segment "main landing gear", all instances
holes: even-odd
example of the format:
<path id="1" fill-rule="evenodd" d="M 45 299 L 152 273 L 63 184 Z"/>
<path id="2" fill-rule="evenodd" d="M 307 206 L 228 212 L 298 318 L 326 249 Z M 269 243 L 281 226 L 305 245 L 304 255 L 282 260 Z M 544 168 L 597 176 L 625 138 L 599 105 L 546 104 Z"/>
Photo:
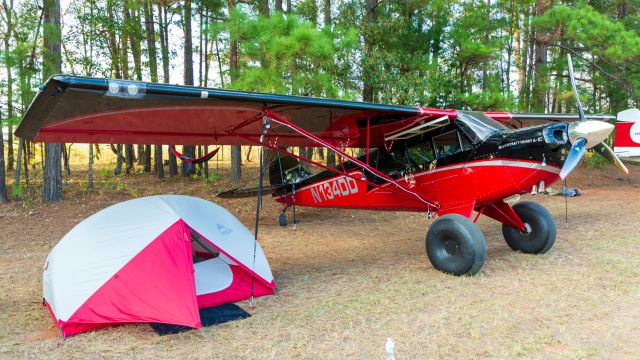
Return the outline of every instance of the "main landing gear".
<path id="1" fill-rule="evenodd" d="M 475 275 L 482 267 L 486 257 L 486 243 L 483 234 L 474 222 L 464 216 L 456 214 L 448 214 L 437 219 L 429 228 L 426 239 L 426 247 L 428 258 L 436 269 L 456 275 Z M 507 207 L 508 212 L 501 212 L 501 216 L 517 216 L 524 225 L 524 231 L 505 223 L 505 218 L 497 219 L 503 221 L 502 231 L 507 244 L 514 250 L 532 254 L 540 254 L 548 252 L 554 244 L 556 236 L 556 223 L 548 210 L 539 204 L 532 202 L 527 201 L 515 204 L 511 210 L 507 204 L 501 204 L 501 208 Z M 495 217 L 496 212 L 491 212 L 491 217 Z M 484 214 L 489 216 L 489 212 Z"/>
<path id="2" fill-rule="evenodd" d="M 456 214 L 450 214 L 438 218 L 431 226 L 428 231 L 426 241 L 426 248 L 428 257 L 435 268 L 441 271 L 457 275 L 472 275 L 478 272 L 484 263 L 486 256 L 486 244 L 484 236 L 478 227 L 469 218 Z"/>
<path id="3" fill-rule="evenodd" d="M 520 251 L 524 253 L 535 254 L 542 254 L 548 252 L 554 244 L 556 236 L 556 223 L 549 211 L 541 205 L 534 202 L 525 201 L 512 206 L 515 212 L 525 225 L 525 231 L 521 231 L 513 227 L 503 224 L 502 229 L 503 235 L 508 245 L 514 250 Z"/>

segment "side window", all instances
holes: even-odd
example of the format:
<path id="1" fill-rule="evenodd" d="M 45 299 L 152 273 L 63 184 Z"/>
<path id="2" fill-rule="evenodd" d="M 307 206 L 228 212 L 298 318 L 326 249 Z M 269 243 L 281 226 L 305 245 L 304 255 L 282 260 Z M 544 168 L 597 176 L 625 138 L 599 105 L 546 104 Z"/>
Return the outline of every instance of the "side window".
<path id="1" fill-rule="evenodd" d="M 433 139 L 435 148 L 436 158 L 439 159 L 446 156 L 462 151 L 461 143 L 458 134 L 455 130 L 434 137 Z"/>
<path id="2" fill-rule="evenodd" d="M 411 147 L 408 150 L 408 155 L 410 159 L 412 164 L 416 166 L 422 167 L 426 166 L 434 160 L 433 149 L 432 151 L 431 141 L 427 141 Z"/>
<path id="3" fill-rule="evenodd" d="M 469 150 L 473 149 L 473 146 L 469 141 L 464 135 L 459 133 L 459 136 L 461 140 L 463 150 Z"/>

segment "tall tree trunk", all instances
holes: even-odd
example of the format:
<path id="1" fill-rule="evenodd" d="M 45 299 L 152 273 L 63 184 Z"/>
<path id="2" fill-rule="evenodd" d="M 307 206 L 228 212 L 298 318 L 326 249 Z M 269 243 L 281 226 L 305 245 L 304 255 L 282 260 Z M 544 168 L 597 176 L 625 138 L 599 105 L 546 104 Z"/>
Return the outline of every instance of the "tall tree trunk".
<path id="1" fill-rule="evenodd" d="M 242 160 L 241 147 L 238 145 L 233 145 L 231 153 L 232 181 L 236 183 L 241 182 L 241 166 Z M 230 79 L 232 83 L 236 81 L 238 77 L 239 66 L 238 59 L 238 42 L 233 38 L 230 42 L 229 52 L 230 66 Z M 228 12 L 231 13 L 235 7 L 235 0 L 227 0 Z"/>
<path id="2" fill-rule="evenodd" d="M 159 31 L 161 47 L 161 56 L 163 67 L 163 83 L 170 83 L 170 74 L 169 70 L 170 66 L 169 61 L 169 55 L 168 32 L 168 27 L 167 10 L 166 5 L 161 5 L 161 2 L 158 2 L 157 6 L 159 14 Z"/>
<path id="3" fill-rule="evenodd" d="M 374 95 L 375 91 L 373 85 L 373 80 L 371 75 L 374 71 L 368 62 L 369 58 L 371 57 L 373 40 L 370 35 L 364 34 L 364 55 L 362 61 L 362 79 L 363 83 L 362 98 L 365 102 L 374 102 Z M 377 21 L 377 13 L 376 8 L 378 5 L 378 0 L 366 0 L 365 9 L 365 21 L 369 27 L 370 26 Z"/>
<path id="4" fill-rule="evenodd" d="M 160 179 L 164 178 L 164 167 L 163 160 L 162 145 L 157 144 L 159 145 L 155 145 L 155 157 L 154 155 L 155 163 L 155 168 L 156 176 Z"/>
<path id="5" fill-rule="evenodd" d="M 65 145 L 62 146 L 63 165 L 64 171 L 65 169 L 65 174 L 67 177 L 70 176 L 70 169 L 69 164 L 70 152 L 71 146 L 68 147 Z"/>
<path id="6" fill-rule="evenodd" d="M 128 38 L 130 43 L 132 58 L 133 56 L 134 65 L 135 79 L 142 82 L 142 54 L 140 40 L 140 36 L 142 33 L 139 14 L 139 8 L 140 4 L 137 2 L 125 2 L 128 3 L 129 9 L 128 13 L 132 31 L 129 31 Z"/>
<path id="7" fill-rule="evenodd" d="M 4 152 L 4 141 L 2 123 L 2 118 L 0 115 L 0 204 L 7 203 L 9 199 L 8 198 L 6 183 L 5 157 Z"/>
<path id="8" fill-rule="evenodd" d="M 283 5 L 283 1 L 281 0 L 275 0 L 275 5 L 274 7 L 276 12 L 284 12 Z"/>
<path id="9" fill-rule="evenodd" d="M 169 69 L 170 67 L 169 60 L 168 27 L 167 10 L 166 4 L 162 4 L 159 2 L 157 3 L 158 13 L 159 33 L 160 39 L 163 76 L 163 83 L 169 83 L 170 79 L 170 74 Z M 168 155 L 169 167 L 168 165 L 169 176 L 173 177 L 177 175 L 177 160 L 175 155 L 169 149 L 175 149 L 175 145 L 170 145 L 168 148 Z M 152 14 L 151 7 L 151 1 L 149 0 L 150 13 Z"/>
<path id="10" fill-rule="evenodd" d="M 484 94 L 488 88 L 488 70 L 490 62 L 485 60 L 482 67 L 482 90 Z M 486 3 L 487 8 L 486 11 L 486 17 L 485 21 L 488 26 L 491 20 L 491 1 L 487 0 Z M 484 32 L 483 39 L 484 37 L 484 44 L 488 44 L 489 41 L 490 31 L 487 27 Z"/>
<path id="11" fill-rule="evenodd" d="M 109 26 L 108 31 L 108 44 L 109 50 L 111 57 L 111 68 L 113 72 L 114 77 L 120 79 L 122 78 L 121 63 L 119 57 L 120 50 L 117 42 L 115 30 Z M 107 0 L 107 16 L 110 23 L 114 23 L 115 19 L 113 9 L 113 0 Z"/>
<path id="12" fill-rule="evenodd" d="M 201 87 L 203 86 L 204 62 L 206 52 L 204 46 L 204 39 L 205 35 L 204 26 L 204 21 L 203 10 L 204 6 L 201 2 L 198 6 L 199 16 L 199 46 L 198 50 L 199 62 L 199 69 L 198 86 Z"/>
<path id="13" fill-rule="evenodd" d="M 158 81 L 156 40 L 155 35 L 152 0 L 145 0 L 143 4 L 143 10 L 145 26 L 146 37 L 148 56 L 148 60 L 151 82 L 157 83 Z M 155 167 L 156 176 L 161 179 L 164 178 L 163 156 L 162 149 L 162 145 L 156 143 L 154 151 Z M 161 39 L 163 36 L 161 33 Z"/>
<path id="14" fill-rule="evenodd" d="M 184 39 L 184 85 L 194 85 L 193 53 L 191 24 L 192 18 L 191 0 L 184 0 L 184 10 L 182 20 Z M 182 168 L 181 172 L 182 176 L 187 177 L 195 171 L 193 167 L 190 163 L 182 161 Z M 183 145 L 183 154 L 188 157 L 195 158 L 195 146 L 191 145 Z"/>
<path id="15" fill-rule="evenodd" d="M 232 169 L 232 181 L 236 183 L 241 182 L 241 160 L 242 156 L 241 151 L 241 146 L 237 145 L 233 145 L 231 148 Z"/>
<path id="16" fill-rule="evenodd" d="M 130 31 L 128 31 L 128 40 L 130 45 L 132 57 L 134 62 L 134 67 L 135 79 L 142 82 L 142 54 L 140 40 L 140 35 L 142 31 L 140 23 L 139 8 L 140 4 L 137 2 L 125 2 L 125 9 L 126 21 L 129 25 Z M 150 167 L 150 159 L 148 158 L 146 148 L 141 143 L 138 147 L 138 162 L 145 165 L 145 170 Z M 133 164 L 135 161 L 135 155 L 133 155 L 129 169 L 129 162 L 127 162 L 128 172 L 133 168 Z M 142 159 L 139 155 L 143 155 Z"/>
<path id="17" fill-rule="evenodd" d="M 259 0 L 259 14 L 263 16 L 268 16 L 269 14 L 269 0 Z"/>
<path id="18" fill-rule="evenodd" d="M 61 41 L 60 18 L 60 5 L 59 0 L 44 0 L 44 26 L 43 30 L 44 46 L 43 78 L 47 78 L 54 74 L 61 72 Z M 45 201 L 58 201 L 62 199 L 61 151 L 62 144 L 51 143 L 47 143 L 45 149 L 44 186 L 43 196 Z"/>
<path id="19" fill-rule="evenodd" d="M 152 168 L 152 164 L 151 145 L 144 145 L 144 154 L 145 158 L 143 171 L 146 172 L 151 172 Z"/>
<path id="20" fill-rule="evenodd" d="M 546 109 L 546 94 L 548 86 L 548 81 L 546 68 L 547 60 L 547 53 L 548 45 L 547 34 L 537 29 L 535 39 L 535 64 L 534 71 L 535 79 L 533 91 L 533 110 L 537 112 L 544 112 Z M 536 0 L 536 16 L 542 16 L 549 8 L 551 4 L 550 0 Z"/>
<path id="21" fill-rule="evenodd" d="M 518 64 L 518 72 L 519 84 L 518 88 L 519 100 L 519 111 L 528 111 L 528 104 L 527 100 L 530 89 L 528 86 L 529 82 L 528 64 L 529 56 L 529 47 L 531 34 L 530 33 L 530 7 L 527 3 L 524 7 L 522 30 L 520 38 L 520 47 L 518 52 L 520 61 Z"/>
<path id="22" fill-rule="evenodd" d="M 122 145 L 117 143 L 116 148 L 116 166 L 114 170 L 114 174 L 119 176 L 122 172 L 123 157 L 122 154 Z"/>
<path id="23" fill-rule="evenodd" d="M 20 138 L 19 143 L 18 155 L 16 167 L 15 179 L 14 186 L 20 186 L 20 171 L 17 170 L 21 167 L 19 163 L 22 159 L 24 174 L 24 181 L 27 186 L 29 185 L 29 169 L 28 164 L 30 157 L 31 159 L 30 153 L 35 154 L 35 144 L 28 141 L 26 141 L 22 138 Z M 44 151 L 42 144 L 40 144 L 41 152 Z M 33 147 L 33 151 L 30 151 L 30 143 Z M 33 167 L 35 170 L 35 163 Z M 32 157 L 35 158 L 35 155 Z"/>
<path id="24" fill-rule="evenodd" d="M 327 29 L 331 27 L 332 18 L 331 13 L 331 0 L 323 0 L 323 9 L 324 21 L 324 25 Z"/>
<path id="25" fill-rule="evenodd" d="M 94 160 L 94 151 L 93 153 L 94 144 L 89 144 L 89 152 L 88 173 L 88 187 L 89 189 L 93 189 L 94 185 L 93 166 Z"/>
<path id="26" fill-rule="evenodd" d="M 171 152 L 171 148 L 175 150 L 175 145 L 169 145 L 168 150 L 169 164 L 168 168 L 170 177 L 177 176 L 178 171 L 177 170 L 177 165 L 176 156 Z"/>
<path id="27" fill-rule="evenodd" d="M 19 191 L 18 190 L 20 186 L 20 173 L 22 168 L 21 163 L 23 155 L 24 141 L 21 137 L 19 140 L 17 159 L 16 166 L 14 176 L 14 181 L 12 191 L 12 196 L 14 201 L 18 199 L 18 195 Z M 28 184 L 28 174 L 25 178 Z M 24 172 L 27 174 L 27 171 Z"/>
<path id="28" fill-rule="evenodd" d="M 152 2 L 151 0 L 144 0 L 144 19 L 145 23 L 146 39 L 148 55 L 148 60 L 150 75 L 151 82 L 158 83 L 157 58 L 156 43 L 155 34 L 153 13 Z M 161 38 L 163 37 L 161 33 Z"/>
<path id="29" fill-rule="evenodd" d="M 8 129 L 7 160 L 7 170 L 14 170 L 13 131 L 13 82 L 11 58 L 9 55 L 4 57 L 7 74 L 6 73 L 7 87 L 7 125 Z M 7 0 L 3 0 L 3 5 L 5 12 L 6 23 L 7 25 L 4 44 L 5 54 L 8 55 L 11 49 L 10 45 L 10 41 L 13 31 L 13 15 L 14 5 L 12 0 L 7 4 Z M 20 162 L 15 166 L 20 167 Z"/>
<path id="30" fill-rule="evenodd" d="M 326 165 L 330 167 L 335 167 L 336 163 L 336 157 L 334 152 L 328 149 L 327 150 L 326 161 Z"/>
<path id="31" fill-rule="evenodd" d="M 204 10 L 205 14 L 203 32 L 205 33 L 204 38 L 204 73 L 202 77 L 203 78 L 203 82 L 202 86 L 208 87 L 208 80 L 210 69 L 210 64 L 212 56 L 212 48 L 210 42 L 209 19 L 209 10 L 206 6 Z"/>
<path id="32" fill-rule="evenodd" d="M 125 164 L 126 162 L 125 170 L 125 174 L 130 174 L 130 173 L 134 166 L 134 146 L 130 144 L 126 144 L 125 147 Z"/>
<path id="33" fill-rule="evenodd" d="M 137 146 L 137 161 L 138 165 L 143 165 L 145 161 L 145 154 L 144 145 L 140 144 L 138 145 Z"/>
<path id="34" fill-rule="evenodd" d="M 208 161 L 205 161 L 203 165 L 204 176 L 207 181 L 209 178 L 209 168 Z M 206 144 L 204 147 L 204 154 L 207 154 L 208 152 L 208 147 Z"/>
<path id="35" fill-rule="evenodd" d="M 118 79 L 121 79 L 128 74 L 128 70 L 123 70 L 122 57 L 126 58 L 126 52 L 122 52 L 120 46 L 117 41 L 117 37 L 115 29 L 115 26 L 111 27 L 108 27 L 108 45 L 111 58 L 111 67 L 114 77 Z M 122 171 L 122 145 L 117 145 L 115 153 L 117 157 L 116 162 L 116 166 L 114 170 L 114 174 L 119 175 Z M 114 0 L 107 0 L 107 16 L 108 20 L 111 24 L 115 24 L 116 21 L 114 13 Z M 126 50 L 126 39 L 124 43 L 125 48 Z"/>

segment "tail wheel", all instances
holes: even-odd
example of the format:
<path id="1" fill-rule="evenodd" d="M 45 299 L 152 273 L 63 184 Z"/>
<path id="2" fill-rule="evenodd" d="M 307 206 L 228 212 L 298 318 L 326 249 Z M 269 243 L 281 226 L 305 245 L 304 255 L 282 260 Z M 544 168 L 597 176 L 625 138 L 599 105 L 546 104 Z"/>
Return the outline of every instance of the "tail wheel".
<path id="1" fill-rule="evenodd" d="M 536 202 L 524 201 L 513 206 L 513 209 L 525 225 L 525 231 L 503 224 L 502 229 L 503 235 L 507 243 L 513 250 L 517 250 L 525 253 L 540 254 L 548 252 L 552 247 L 556 238 L 556 223 L 549 211 L 544 207 Z"/>
<path id="2" fill-rule="evenodd" d="M 483 266 L 486 256 L 486 244 L 485 239 L 481 231 L 472 221 L 465 217 L 457 214 L 450 214 L 439 218 L 432 224 L 428 231 L 426 239 L 426 248 L 429 259 L 435 268 L 441 271 L 457 275 L 472 275 L 477 273 Z"/>
<path id="3" fill-rule="evenodd" d="M 284 227 L 288 225 L 287 217 L 285 212 L 281 212 L 278 217 L 278 221 L 280 226 Z"/>

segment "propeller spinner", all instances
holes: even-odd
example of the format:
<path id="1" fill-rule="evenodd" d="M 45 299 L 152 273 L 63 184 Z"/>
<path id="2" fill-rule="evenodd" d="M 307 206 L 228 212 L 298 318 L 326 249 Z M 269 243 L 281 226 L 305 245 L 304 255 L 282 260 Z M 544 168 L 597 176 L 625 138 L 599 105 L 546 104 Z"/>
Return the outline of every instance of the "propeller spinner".
<path id="1" fill-rule="evenodd" d="M 565 179 L 569 174 L 578 164 L 584 155 L 587 149 L 593 148 L 610 162 L 615 165 L 626 174 L 628 174 L 628 169 L 604 141 L 615 127 L 611 124 L 603 121 L 593 120 L 587 120 L 584 113 L 583 108 L 578 95 L 574 74 L 571 55 L 568 53 L 568 63 L 569 75 L 577 106 L 579 115 L 579 121 L 569 124 L 568 131 L 568 135 L 572 146 L 559 175 L 561 179 Z"/>

